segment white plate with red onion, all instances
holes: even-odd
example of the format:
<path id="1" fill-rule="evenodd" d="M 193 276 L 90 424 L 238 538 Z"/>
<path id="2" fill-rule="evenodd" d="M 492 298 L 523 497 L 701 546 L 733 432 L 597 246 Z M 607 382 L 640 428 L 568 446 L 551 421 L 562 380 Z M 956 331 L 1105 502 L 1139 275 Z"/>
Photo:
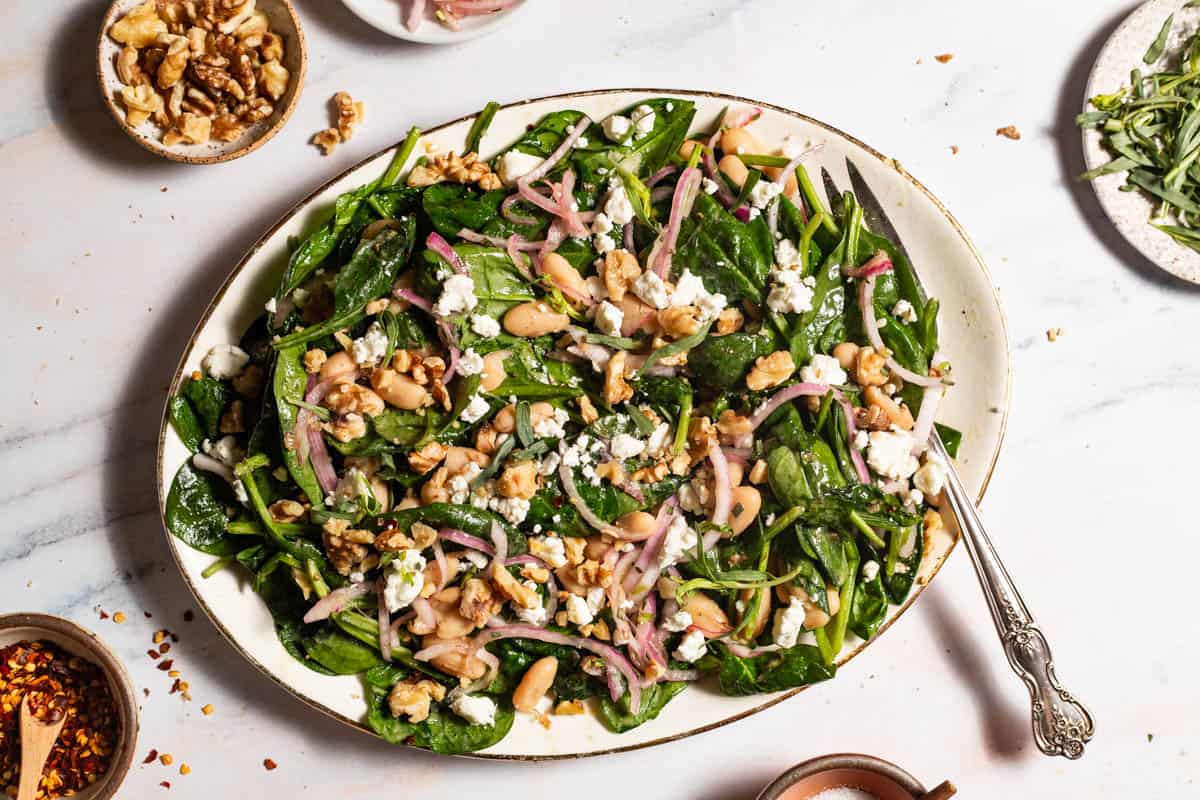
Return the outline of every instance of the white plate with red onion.
<path id="1" fill-rule="evenodd" d="M 495 32 L 511 22 L 515 15 L 529 5 L 529 0 L 342 0 L 343 4 L 361 19 L 382 32 L 404 40 L 427 44 L 456 44 Z"/>
<path id="2" fill-rule="evenodd" d="M 614 115 L 655 105 L 694 104 L 693 134 L 744 126 L 775 158 L 798 159 L 812 176 L 827 168 L 839 183 L 847 184 L 844 162 L 851 158 L 892 219 L 930 297 L 940 298 L 938 364 L 953 364 L 953 383 L 937 410 L 937 420 L 963 433 L 955 464 L 967 487 L 981 497 L 998 455 L 1007 418 L 1011 361 L 1004 318 L 994 286 L 978 253 L 945 207 L 894 162 L 833 127 L 792 111 L 726 95 L 689 91 L 609 90 L 537 99 L 498 108 L 477 149 L 490 159 L 549 114 L 570 108 L 598 124 Z M 507 736 L 472 755 L 488 758 L 531 759 L 577 757 L 644 747 L 688 736 L 734 721 L 799 693 L 800 688 L 741 696 L 722 693 L 711 676 L 674 698 L 654 717 L 619 734 L 592 714 L 518 714 Z M 320 675 L 301 664 L 281 646 L 271 614 L 239 573 L 227 569 L 204 576 L 214 558 L 168 537 L 182 572 L 202 607 L 243 655 L 281 687 L 319 711 L 367 732 L 365 690 L 360 677 Z M 211 369 L 214 349 L 238 339 L 272 298 L 264 287 L 278 282 L 289 239 L 308 236 L 312 219 L 325 217 L 335 197 L 379 178 L 396 155 L 400 145 L 370 158 L 310 194 L 251 248 L 210 303 L 180 362 L 171 394 L 198 372 Z M 629 236 L 627 242 L 644 243 L 647 264 L 670 275 L 676 237 L 700 186 L 713 197 L 700 203 L 714 209 L 720 200 L 738 220 L 760 218 L 746 198 L 704 158 L 674 165 L 676 189 L 657 198 L 661 209 L 660 239 Z M 947 513 L 945 529 L 928 531 L 915 565 L 915 581 L 901 603 L 883 605 L 866 641 L 843 629 L 844 645 L 835 651 L 838 667 L 859 654 L 918 598 L 958 541 L 953 520 Z M 460 152 L 475 120 L 474 114 L 424 132 L 400 168 L 412 168 L 420 154 Z M 839 393 L 803 381 L 771 394 L 768 385 L 751 425 L 793 400 L 798 414 L 817 413 L 821 396 Z M 165 419 L 160 441 L 160 496 L 164 512 L 173 477 L 193 456 Z M 743 476 L 757 457 L 744 431 L 707 454 L 717 477 L 730 468 L 729 460 L 749 459 L 737 472 Z M 583 222 L 577 209 L 561 201 L 566 176 L 543 197 L 535 197 L 517 180 L 519 195 L 561 217 L 562 227 Z M 844 275 L 873 289 L 875 279 L 893 266 L 879 253 L 859 265 L 843 264 Z M 713 531 L 727 531 L 727 520 L 746 511 L 739 505 L 730 510 L 728 494 L 716 488 L 716 499 L 696 512 L 714 517 Z M 473 547 L 486 553 L 489 546 L 459 531 L 443 532 L 447 546 Z M 898 490 L 865 467 L 861 454 L 852 460 L 862 479 L 891 493 Z M 755 648 L 728 642 L 729 651 L 747 659 L 779 651 L 777 644 Z M 547 244 L 504 241 L 514 263 Z M 624 661 L 605 678 L 615 698 L 628 678 Z M 574 341 L 583 359 L 598 342 L 625 348 L 613 336 Z M 496 618 L 487 626 L 501 638 L 528 630 Z M 572 140 L 546 159 L 550 162 L 581 139 L 582 125 L 559 134 Z M 454 254 L 431 235 L 428 247 L 453 265 Z M 672 661 L 672 680 L 689 680 L 694 672 Z M 742 305 L 748 320 L 768 319 L 767 310 Z M 574 505 L 580 493 L 563 477 L 564 493 Z M 330 602 L 322 602 L 309 613 L 314 620 L 329 612 Z M 810 208 L 804 219 L 819 227 L 822 218 Z M 852 438 L 856 416 L 843 404 Z M 828 403 L 827 421 L 840 413 L 837 402 Z M 605 522 L 584 514 L 584 521 L 603 530 Z M 725 539 L 714 534 L 704 546 L 717 548 Z M 562 634 L 546 633 L 542 641 L 568 641 Z M 784 178 L 773 196 L 793 191 Z M 656 375 L 676 374 L 655 361 Z M 413 289 L 404 286 L 397 297 L 413 297 Z M 549 163 L 535 175 L 550 178 Z M 556 245 L 567 237 L 547 236 Z M 708 641 L 721 653 L 721 641 Z"/>

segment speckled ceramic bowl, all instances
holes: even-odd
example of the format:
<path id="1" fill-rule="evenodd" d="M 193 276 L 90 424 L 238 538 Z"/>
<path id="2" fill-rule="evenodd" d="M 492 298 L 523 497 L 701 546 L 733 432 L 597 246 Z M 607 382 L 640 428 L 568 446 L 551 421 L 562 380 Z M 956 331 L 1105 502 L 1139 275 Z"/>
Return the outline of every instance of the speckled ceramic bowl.
<path id="1" fill-rule="evenodd" d="M 868 792 L 880 800 L 913 800 L 925 794 L 925 787 L 910 774 L 894 764 L 873 756 L 858 754 L 834 754 L 811 759 L 794 766 L 774 781 L 758 796 L 757 800 L 806 800 L 830 789 L 848 787 Z"/>
<path id="2" fill-rule="evenodd" d="M 530 0 L 521 0 L 511 8 L 501 12 L 465 18 L 460 21 L 458 30 L 451 30 L 432 19 L 432 3 L 428 3 L 427 17 L 415 31 L 408 30 L 403 21 L 408 5 L 408 0 L 342 0 L 343 4 L 362 20 L 373 27 L 396 38 L 423 44 L 458 44 L 493 33 L 512 22 L 515 16 L 530 5 Z"/>
<path id="3" fill-rule="evenodd" d="M 17 642 L 43 640 L 56 644 L 71 654 L 87 659 L 101 668 L 106 676 L 120 721 L 121 730 L 107 773 L 93 785 L 72 796 L 77 800 L 108 800 L 116 795 L 132 764 L 139 731 L 139 708 L 134 688 L 123 665 L 106 645 L 92 632 L 63 618 L 37 613 L 14 613 L 0 616 L 0 648 Z"/>
<path id="4" fill-rule="evenodd" d="M 101 94 L 107 107 L 119 125 L 137 144 L 161 157 L 186 164 L 213 164 L 232 160 L 253 152 L 274 137 L 288 121 L 301 95 L 307 66 L 307 48 L 299 17 L 290 0 L 258 0 L 255 7 L 268 15 L 271 31 L 281 36 L 284 42 L 283 64 L 291 75 L 286 93 L 275 105 L 274 114 L 250 126 L 239 139 L 228 143 L 212 140 L 203 144 L 178 143 L 169 147 L 162 142 L 163 131 L 150 120 L 137 127 L 130 126 L 126 120 L 125 110 L 117 98 L 123 86 L 116 72 L 116 57 L 122 46 L 107 34 L 111 26 L 132 9 L 142 4 L 145 0 L 115 0 L 105 13 L 99 30 L 97 52 L 97 74 Z"/>

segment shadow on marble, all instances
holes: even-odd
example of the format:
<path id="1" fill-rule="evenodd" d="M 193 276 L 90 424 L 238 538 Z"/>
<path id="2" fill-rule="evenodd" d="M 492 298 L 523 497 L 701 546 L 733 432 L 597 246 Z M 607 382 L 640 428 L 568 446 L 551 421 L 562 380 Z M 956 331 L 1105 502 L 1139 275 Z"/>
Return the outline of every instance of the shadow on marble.
<path id="1" fill-rule="evenodd" d="M 989 661 L 1008 667 L 1001 645 L 992 633 L 990 623 L 986 618 L 982 597 L 974 598 L 978 606 L 975 615 L 983 626 L 980 634 L 968 629 L 957 606 L 947 598 L 944 587 L 935 583 L 927 589 L 922 601 L 939 640 L 944 646 L 944 656 L 961 682 L 973 696 L 988 751 L 1001 759 L 1012 760 L 1035 756 L 1037 752 L 1032 746 L 1029 711 L 1025 706 L 1019 708 L 1012 703 L 1008 695 L 994 680 Z M 1021 687 L 1019 679 L 1013 674 L 1011 688 Z M 981 649 L 980 637 L 987 637 L 985 649 Z"/>
<path id="2" fill-rule="evenodd" d="M 48 109 L 57 129 L 61 131 L 74 147 L 123 170 L 137 170 L 158 171 L 182 168 L 171 164 L 136 145 L 114 120 L 104 104 L 97 81 L 95 63 L 96 43 L 101 21 L 109 3 L 104 0 L 97 0 L 73 9 L 65 16 L 51 38 L 60 45 L 55 50 L 46 52 L 43 67 L 43 89 Z M 61 57 L 65 53 L 72 57 Z"/>
<path id="3" fill-rule="evenodd" d="M 1144 280 L 1164 288 L 1191 293 L 1200 293 L 1200 286 L 1181 279 L 1156 266 L 1126 241 L 1106 215 L 1090 185 L 1077 180 L 1077 176 L 1086 171 L 1081 133 L 1075 122 L 1076 116 L 1082 111 L 1089 75 L 1101 49 L 1115 30 L 1138 4 L 1134 5 L 1105 22 L 1082 48 L 1065 77 L 1059 96 L 1054 130 L 1062 177 L 1087 225 L 1115 259 Z"/>
<path id="4" fill-rule="evenodd" d="M 307 25 L 316 25 L 329 34 L 358 47 L 379 47 L 386 46 L 419 48 L 427 46 L 392 37 L 374 28 L 351 12 L 343 3 L 326 0 L 293 0 L 300 14 L 303 23 Z M 401 14 L 402 5 L 397 1 L 397 17 Z"/>

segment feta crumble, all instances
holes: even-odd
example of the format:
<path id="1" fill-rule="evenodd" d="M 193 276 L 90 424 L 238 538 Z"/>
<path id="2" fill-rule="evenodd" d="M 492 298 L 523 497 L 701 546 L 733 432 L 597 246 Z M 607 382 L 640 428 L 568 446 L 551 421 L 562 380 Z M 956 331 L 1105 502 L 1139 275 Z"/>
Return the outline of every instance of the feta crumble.
<path id="1" fill-rule="evenodd" d="M 490 408 L 488 401 L 478 394 L 475 394 L 461 413 L 460 419 L 467 424 L 471 424 L 477 421 L 489 412 Z"/>
<path id="2" fill-rule="evenodd" d="M 446 279 L 441 296 L 434 306 L 434 314 L 439 317 L 444 317 L 457 312 L 470 311 L 478 305 L 478 299 L 475 294 L 473 279 L 467 275 L 455 274 Z"/>
<path id="3" fill-rule="evenodd" d="M 693 619 L 691 614 L 685 610 L 680 609 L 673 614 L 664 617 L 662 624 L 663 630 L 670 632 L 682 632 L 687 630 L 693 623 Z"/>
<path id="4" fill-rule="evenodd" d="M 919 468 L 913 476 L 913 484 L 927 497 L 935 496 L 942 492 L 945 486 L 947 474 L 947 467 L 940 459 L 932 455 L 927 455 L 925 464 Z"/>
<path id="5" fill-rule="evenodd" d="M 387 575 L 383 594 L 386 607 L 390 613 L 394 613 L 410 605 L 419 595 L 424 585 L 423 571 L 426 565 L 426 559 L 415 549 L 400 550 L 396 557 L 389 565 L 390 571 Z"/>
<path id="6" fill-rule="evenodd" d="M 632 128 L 633 124 L 629 118 L 614 114 L 602 121 L 601 128 L 605 136 L 614 142 L 622 142 L 629 134 Z"/>
<path id="7" fill-rule="evenodd" d="M 670 426 L 666 423 L 659 423 L 651 434 L 647 442 L 646 451 L 650 456 L 657 456 L 662 453 L 667 443 L 670 432 Z"/>
<path id="8" fill-rule="evenodd" d="M 703 633 L 697 629 L 686 634 L 674 652 L 674 656 L 681 661 L 692 663 L 698 660 L 706 654 L 707 648 Z"/>
<path id="9" fill-rule="evenodd" d="M 494 701 L 486 697 L 463 694 L 458 694 L 450 703 L 451 710 L 457 715 L 472 725 L 481 725 L 490 726 L 494 725 L 497 707 Z"/>
<path id="10" fill-rule="evenodd" d="M 776 197 L 782 192 L 782 187 L 773 181 L 763 179 L 756 182 L 749 193 L 748 198 L 753 208 L 764 209 Z"/>
<path id="11" fill-rule="evenodd" d="M 362 366 L 374 364 L 380 360 L 387 351 L 388 337 L 380 323 L 374 321 L 363 336 L 353 340 L 351 348 L 351 355 L 357 365 Z"/>
<path id="12" fill-rule="evenodd" d="M 595 323 L 599 331 L 610 336 L 620 336 L 621 329 L 623 322 L 623 310 L 607 300 L 601 303 L 596 312 Z"/>
<path id="13" fill-rule="evenodd" d="M 638 457 L 644 452 L 646 447 L 645 443 L 631 435 L 622 433 L 613 437 L 610 444 L 610 450 L 615 457 L 622 460 Z"/>
<path id="14" fill-rule="evenodd" d="M 695 550 L 698 540 L 696 532 L 689 526 L 683 516 L 677 516 L 672 522 L 667 531 L 658 558 L 660 568 L 664 569 L 680 560 Z"/>
<path id="15" fill-rule="evenodd" d="M 524 521 L 530 509 L 530 503 L 529 499 L 501 497 L 491 497 L 488 503 L 489 509 L 501 515 L 512 525 L 519 525 Z"/>
<path id="16" fill-rule="evenodd" d="M 211 348 L 202 360 L 201 365 L 204 372 L 214 379 L 230 379 L 240 375 L 250 360 L 250 356 L 238 346 L 229 344 L 221 344 Z"/>
<path id="17" fill-rule="evenodd" d="M 912 303 L 904 299 L 900 299 L 894 306 L 891 311 L 892 315 L 906 323 L 913 323 L 917 322 L 918 318 L 916 311 Z"/>
<path id="18" fill-rule="evenodd" d="M 861 572 L 864 581 L 873 581 L 878 574 L 880 567 L 879 563 L 873 560 L 869 560 L 863 564 Z"/>
<path id="19" fill-rule="evenodd" d="M 564 410 L 560 408 L 555 408 L 553 416 L 543 419 L 532 425 L 533 434 L 541 438 L 562 438 L 565 434 L 565 425 L 569 420 L 569 414 Z"/>
<path id="20" fill-rule="evenodd" d="M 576 625 L 586 625 L 594 622 L 594 615 L 586 599 L 576 594 L 569 594 L 566 601 L 566 609 L 568 621 Z"/>
<path id="21" fill-rule="evenodd" d="M 530 553 L 543 561 L 553 569 L 559 569 L 567 564 L 564 542 L 559 536 L 545 536 L 543 537 L 531 537 L 528 541 Z"/>
<path id="22" fill-rule="evenodd" d="M 472 315 L 470 318 L 470 326 L 472 331 L 478 335 L 485 338 L 493 338 L 499 335 L 501 331 L 499 322 L 493 318 L 482 315 Z"/>
<path id="23" fill-rule="evenodd" d="M 622 226 L 632 221 L 635 215 L 634 209 L 623 184 L 614 181 L 610 188 L 603 212 L 610 219 L 612 226 Z"/>
<path id="24" fill-rule="evenodd" d="M 776 263 L 781 267 L 785 268 L 795 266 L 800 264 L 800 253 L 795 243 L 788 239 L 783 239 L 776 243 L 775 254 Z"/>
<path id="25" fill-rule="evenodd" d="M 768 308 L 778 313 L 801 313 L 811 309 L 814 295 L 812 288 L 803 281 L 798 270 L 788 269 L 774 269 L 771 273 L 773 283 L 767 300 Z"/>
<path id="26" fill-rule="evenodd" d="M 484 361 L 482 356 L 472 349 L 469 348 L 461 353 L 458 363 L 458 373 L 464 376 L 469 376 L 481 374 L 484 368 Z"/>
<path id="27" fill-rule="evenodd" d="M 845 385 L 848 381 L 848 376 L 836 358 L 822 354 L 817 354 L 812 357 L 810 364 L 800 369 L 800 378 L 802 382 L 828 385 Z"/>
<path id="28" fill-rule="evenodd" d="M 636 136 L 640 138 L 650 133 L 653 129 L 656 117 L 655 111 L 649 105 L 640 105 L 634 109 L 631 115 L 631 119 L 636 130 Z"/>
<path id="29" fill-rule="evenodd" d="M 546 624 L 548 617 L 544 604 L 540 600 L 531 608 L 526 608 L 515 602 L 513 605 L 516 615 L 520 620 L 528 624 L 542 626 Z M 524 581 L 524 586 L 532 592 L 537 593 L 538 585 L 530 580 Z"/>
<path id="30" fill-rule="evenodd" d="M 702 322 L 707 322 L 715 318 L 727 305 L 727 300 L 725 294 L 708 292 L 701 278 L 693 274 L 686 268 L 679 278 L 670 300 L 672 306 L 696 306 L 701 312 Z"/>
<path id="31" fill-rule="evenodd" d="M 776 612 L 774 621 L 773 634 L 774 642 L 782 648 L 790 648 L 795 646 L 799 636 L 803 629 L 806 613 L 803 601 L 796 597 L 792 597 L 787 607 Z"/>
<path id="32" fill-rule="evenodd" d="M 902 430 L 870 432 L 869 437 L 870 442 L 867 451 L 867 463 L 877 473 L 885 477 L 896 480 L 907 479 L 919 468 L 918 459 L 910 453 L 915 442 L 911 434 Z"/>
<path id="33" fill-rule="evenodd" d="M 661 277 L 651 271 L 647 271 L 638 277 L 633 283 L 632 288 L 633 293 L 644 302 L 659 310 L 668 307 L 670 300 L 670 293 Z"/>
<path id="34" fill-rule="evenodd" d="M 704 177 L 701 182 L 701 188 L 704 193 L 710 195 L 717 193 L 719 186 L 716 181 L 708 177 Z"/>
<path id="35" fill-rule="evenodd" d="M 514 150 L 510 150 L 500 157 L 497 167 L 497 173 L 503 183 L 510 186 L 514 185 L 520 178 L 531 172 L 543 163 L 542 158 Z"/>
<path id="36" fill-rule="evenodd" d="M 272 296 L 264 305 L 264 310 L 269 314 L 273 315 L 277 313 L 278 307 L 276 298 Z"/>

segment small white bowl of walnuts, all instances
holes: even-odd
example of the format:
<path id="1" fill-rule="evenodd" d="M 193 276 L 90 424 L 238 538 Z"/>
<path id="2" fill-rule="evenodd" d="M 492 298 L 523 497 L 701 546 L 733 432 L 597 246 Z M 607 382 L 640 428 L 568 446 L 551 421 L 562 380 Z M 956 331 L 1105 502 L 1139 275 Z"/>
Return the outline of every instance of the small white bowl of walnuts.
<path id="1" fill-rule="evenodd" d="M 306 46 L 298 17 L 289 0 L 115 0 L 105 15 L 100 32 L 97 69 L 101 91 L 108 107 L 123 129 L 141 146 L 165 158 L 191 164 L 208 164 L 232 160 L 253 151 L 271 139 L 288 120 L 300 95 L 307 63 Z"/>

